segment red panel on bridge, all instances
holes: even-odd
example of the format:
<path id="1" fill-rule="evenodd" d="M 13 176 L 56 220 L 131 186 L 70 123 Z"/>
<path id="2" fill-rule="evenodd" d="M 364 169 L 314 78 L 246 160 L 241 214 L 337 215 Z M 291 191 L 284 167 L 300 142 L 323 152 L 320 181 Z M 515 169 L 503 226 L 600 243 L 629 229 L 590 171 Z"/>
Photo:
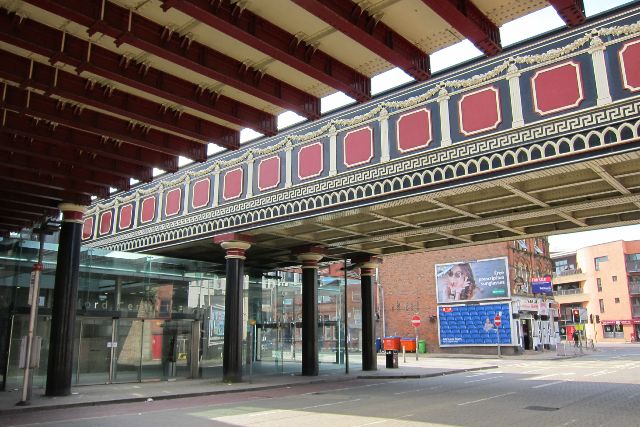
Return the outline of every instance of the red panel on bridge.
<path id="1" fill-rule="evenodd" d="M 536 72 L 532 78 L 533 97 L 536 112 L 542 115 L 550 114 L 556 112 L 573 108 L 579 105 L 584 98 L 584 94 L 580 72 L 580 68 L 579 64 L 572 62 L 561 64 Z"/>
<path id="2" fill-rule="evenodd" d="M 146 198 L 142 202 L 141 215 L 140 219 L 141 223 L 146 223 L 154 220 L 156 212 L 156 200 L 155 196 Z"/>
<path id="3" fill-rule="evenodd" d="M 258 167 L 258 188 L 262 191 L 279 186 L 281 173 L 280 166 L 280 157 L 277 155 L 261 160 Z"/>
<path id="4" fill-rule="evenodd" d="M 322 143 L 319 141 L 305 146 L 300 149 L 298 153 L 298 176 L 300 180 L 311 178 L 320 175 L 323 171 L 324 168 Z"/>
<path id="5" fill-rule="evenodd" d="M 228 200 L 240 197 L 243 191 L 243 168 L 235 168 L 225 173 L 224 177 L 223 186 L 224 187 L 223 194 L 223 199 Z"/>
<path id="6" fill-rule="evenodd" d="M 192 191 L 192 208 L 196 209 L 197 208 L 203 207 L 208 205 L 210 200 L 210 178 L 205 178 L 194 183 Z"/>
<path id="7" fill-rule="evenodd" d="M 119 228 L 124 229 L 128 228 L 132 225 L 133 209 L 133 204 L 126 204 L 120 208 L 119 217 Z"/>
<path id="8" fill-rule="evenodd" d="M 623 83 L 625 88 L 632 91 L 636 91 L 640 90 L 640 39 L 626 44 L 625 44 L 619 53 L 620 63 L 622 71 Z"/>
<path id="9" fill-rule="evenodd" d="M 166 193 L 165 208 L 165 216 L 171 216 L 175 215 L 179 213 L 181 208 L 182 194 L 182 188 L 175 188 Z"/>
<path id="10" fill-rule="evenodd" d="M 100 216 L 99 234 L 102 235 L 108 234 L 111 230 L 112 226 L 112 219 L 113 215 L 111 210 L 100 213 L 102 214 Z"/>
<path id="11" fill-rule="evenodd" d="M 431 114 L 429 109 L 421 109 L 400 116 L 397 123 L 397 137 L 398 151 L 405 152 L 411 151 L 428 146 L 432 140 L 431 119 Z"/>
<path id="12" fill-rule="evenodd" d="M 83 241 L 84 240 L 91 238 L 93 234 L 94 219 L 93 217 L 89 217 L 84 220 L 83 226 L 82 237 Z"/>
<path id="13" fill-rule="evenodd" d="M 373 130 L 368 126 L 364 128 L 349 132 L 345 135 L 343 143 L 344 151 L 344 164 L 349 167 L 351 167 L 369 162 L 373 157 Z"/>
<path id="14" fill-rule="evenodd" d="M 462 96 L 458 104 L 460 129 L 461 133 L 467 136 L 498 128 L 497 127 L 501 121 L 501 112 L 499 98 L 499 90 L 495 87 L 488 87 Z"/>

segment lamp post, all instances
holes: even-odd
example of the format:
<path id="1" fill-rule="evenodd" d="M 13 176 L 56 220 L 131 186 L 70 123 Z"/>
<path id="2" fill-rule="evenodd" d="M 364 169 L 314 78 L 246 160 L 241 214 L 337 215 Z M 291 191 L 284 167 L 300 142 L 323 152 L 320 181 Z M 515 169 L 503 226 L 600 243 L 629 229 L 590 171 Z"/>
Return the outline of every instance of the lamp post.
<path id="1" fill-rule="evenodd" d="M 45 218 L 39 228 L 32 230 L 39 234 L 39 246 L 37 262 L 33 265 L 31 284 L 30 282 L 29 302 L 30 308 L 28 328 L 28 333 L 26 338 L 25 355 L 25 363 L 23 383 L 21 398 L 17 405 L 22 406 L 29 405 L 31 397 L 33 372 L 31 369 L 31 363 L 33 356 L 35 340 L 34 332 L 37 324 L 37 316 L 40 288 L 40 278 L 43 268 L 43 253 L 45 236 L 59 230 L 60 223 L 51 221 Z"/>

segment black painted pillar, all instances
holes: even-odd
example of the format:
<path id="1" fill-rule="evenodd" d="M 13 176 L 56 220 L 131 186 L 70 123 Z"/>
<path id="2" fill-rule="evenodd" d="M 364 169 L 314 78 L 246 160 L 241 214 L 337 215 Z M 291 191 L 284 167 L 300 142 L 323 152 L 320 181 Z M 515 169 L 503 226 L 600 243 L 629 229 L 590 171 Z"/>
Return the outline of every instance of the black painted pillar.
<path id="1" fill-rule="evenodd" d="M 298 257 L 302 264 L 302 376 L 319 376 L 318 331 L 318 263 L 323 257 L 324 248 L 318 247 L 308 247 L 305 252 L 298 253 Z"/>
<path id="2" fill-rule="evenodd" d="M 83 217 L 86 207 L 67 203 L 62 203 L 59 207 L 63 214 L 63 220 L 60 232 L 53 300 L 46 388 L 46 396 L 66 396 L 71 394 L 71 387 L 73 368 L 74 334 L 79 276 L 80 252 L 83 222 Z"/>
<path id="3" fill-rule="evenodd" d="M 250 243 L 236 234 L 225 234 L 214 238 L 214 243 L 219 243 L 226 252 L 226 280 L 225 303 L 225 314 L 223 356 L 223 382 L 241 382 L 242 378 L 243 308 L 243 299 L 244 269 L 245 251 L 250 247 Z"/>
<path id="4" fill-rule="evenodd" d="M 372 260 L 365 262 L 359 264 L 361 277 L 362 321 L 362 367 L 363 371 L 373 371 L 377 370 L 377 357 L 375 343 L 375 331 L 374 288 L 374 280 L 377 263 L 373 258 Z"/>

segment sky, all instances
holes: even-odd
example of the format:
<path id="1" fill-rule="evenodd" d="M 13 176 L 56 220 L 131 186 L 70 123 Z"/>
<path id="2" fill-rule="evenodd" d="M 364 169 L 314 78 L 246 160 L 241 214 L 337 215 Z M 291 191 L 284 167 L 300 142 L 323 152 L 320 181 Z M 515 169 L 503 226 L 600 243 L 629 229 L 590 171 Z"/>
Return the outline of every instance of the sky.
<path id="1" fill-rule="evenodd" d="M 518 19 L 504 25 L 500 29 L 502 46 L 507 47 L 515 43 L 564 26 L 564 22 L 551 6 Z M 618 240 L 640 240 L 640 225 L 621 227 L 553 236 L 549 238 L 551 252 L 573 251 L 583 247 Z M 437 72 L 482 55 L 469 41 L 465 40 L 452 46 L 429 55 L 433 74 Z M 374 96 L 379 93 L 412 81 L 413 79 L 402 71 L 396 68 L 372 78 L 372 92 Z M 639 0 L 584 0 L 585 12 L 588 17 L 598 14 L 619 6 L 632 3 Z M 339 92 L 321 99 L 321 112 L 324 113 L 356 102 L 340 92 Z M 283 128 L 306 120 L 292 112 L 285 112 L 278 117 L 278 128 Z M 241 143 L 258 138 L 262 135 L 245 128 L 241 133 Z M 222 150 L 213 144 L 209 144 L 209 155 Z M 185 158 L 181 164 L 187 164 Z"/>

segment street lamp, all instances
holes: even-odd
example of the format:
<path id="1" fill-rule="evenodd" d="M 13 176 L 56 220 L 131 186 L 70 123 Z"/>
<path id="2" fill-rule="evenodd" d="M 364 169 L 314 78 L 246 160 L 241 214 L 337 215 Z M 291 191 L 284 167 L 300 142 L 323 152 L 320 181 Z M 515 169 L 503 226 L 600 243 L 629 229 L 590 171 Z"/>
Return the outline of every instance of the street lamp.
<path id="1" fill-rule="evenodd" d="M 30 286 L 29 299 L 30 310 L 28 331 L 25 349 L 23 386 L 21 400 L 16 404 L 22 406 L 30 404 L 33 374 L 31 370 L 31 364 L 35 341 L 34 333 L 37 322 L 38 303 L 40 290 L 40 276 L 43 269 L 43 255 L 45 235 L 57 232 L 60 228 L 61 223 L 47 218 L 44 218 L 39 228 L 32 229 L 34 232 L 39 234 L 39 247 L 37 263 L 33 267 Z"/>

